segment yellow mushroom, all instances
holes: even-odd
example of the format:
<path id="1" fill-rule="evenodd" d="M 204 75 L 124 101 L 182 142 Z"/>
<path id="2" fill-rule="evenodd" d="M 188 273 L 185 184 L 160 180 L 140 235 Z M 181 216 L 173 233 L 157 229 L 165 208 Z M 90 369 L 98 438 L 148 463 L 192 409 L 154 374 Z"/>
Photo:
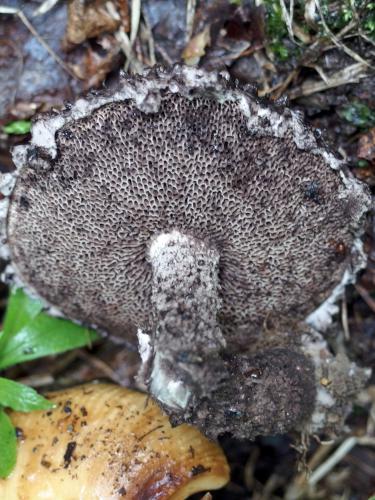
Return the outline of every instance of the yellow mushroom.
<path id="1" fill-rule="evenodd" d="M 56 404 L 56 409 L 29 413 L 11 412 L 10 416 L 20 435 L 16 468 L 8 478 L 0 481 L 0 498 L 8 500 L 113 500 L 121 498 L 139 500 L 184 499 L 195 493 L 223 487 L 229 481 L 229 468 L 224 455 L 219 446 L 205 438 L 197 429 L 185 424 L 172 428 L 168 419 L 154 402 L 142 393 L 109 384 L 88 384 L 52 393 L 47 396 Z"/>

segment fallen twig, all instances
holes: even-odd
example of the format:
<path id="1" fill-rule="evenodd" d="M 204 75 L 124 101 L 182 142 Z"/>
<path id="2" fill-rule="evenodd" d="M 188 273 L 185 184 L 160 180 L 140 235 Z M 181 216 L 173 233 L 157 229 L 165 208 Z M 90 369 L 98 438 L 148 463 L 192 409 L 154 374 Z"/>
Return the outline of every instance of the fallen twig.
<path id="1" fill-rule="evenodd" d="M 357 291 L 372 311 L 375 312 L 375 301 L 364 287 L 359 284 L 358 283 L 355 287 Z"/>
<path id="2" fill-rule="evenodd" d="M 142 14 L 144 21 L 144 27 L 147 39 L 149 55 L 149 65 L 153 67 L 156 63 L 155 46 L 155 42 L 153 36 L 151 24 L 148 16 L 146 11 L 142 8 Z"/>
<path id="3" fill-rule="evenodd" d="M 347 304 L 346 295 L 344 292 L 344 295 L 342 299 L 341 314 L 341 319 L 343 330 L 344 338 L 347 342 L 350 338 L 350 333 L 348 317 L 348 309 Z"/>
<path id="4" fill-rule="evenodd" d="M 192 36 L 193 32 L 193 27 L 195 14 L 196 6 L 196 0 L 187 0 L 186 7 L 186 34 L 185 39 L 187 44 L 188 42 Z"/>
<path id="5" fill-rule="evenodd" d="M 137 36 L 137 35 L 139 27 L 141 11 L 141 0 L 132 0 L 131 7 L 131 21 L 130 42 L 132 46 Z"/>
<path id="6" fill-rule="evenodd" d="M 70 68 L 54 51 L 48 44 L 39 34 L 30 22 L 22 10 L 16 8 L 0 5 L 0 14 L 7 15 L 13 15 L 17 16 L 30 32 L 46 50 L 55 61 L 72 77 L 76 79 L 80 79 L 78 75 L 73 72 Z"/>
<path id="7" fill-rule="evenodd" d="M 59 0 L 44 0 L 40 6 L 33 12 L 33 17 L 34 17 L 45 14 L 46 13 L 50 10 L 57 4 Z"/>
<path id="8" fill-rule="evenodd" d="M 371 69 L 375 69 L 375 66 L 374 66 L 364 59 L 358 54 L 341 42 L 339 38 L 331 31 L 326 22 L 323 13 L 320 3 L 320 0 L 315 0 L 315 4 L 318 10 L 322 24 L 326 33 L 335 45 L 359 63 L 361 63 L 371 68 Z M 340 35 L 342 36 L 343 30 Z M 344 30 L 347 28 L 345 26 Z"/>
<path id="9" fill-rule="evenodd" d="M 285 0 L 279 0 L 283 19 L 286 25 L 290 40 L 291 39 L 295 44 L 295 41 L 293 29 L 293 22 L 294 4 L 294 0 L 290 0 L 289 14 L 284 1 Z"/>
<path id="10" fill-rule="evenodd" d="M 341 443 L 341 444 L 332 455 L 313 472 L 308 480 L 308 484 L 311 486 L 315 485 L 333 469 L 356 445 L 375 446 L 375 438 L 365 436 L 360 438 L 353 436 L 351 436 Z"/>
<path id="11" fill-rule="evenodd" d="M 362 63 L 355 63 L 355 64 L 348 66 L 342 70 L 336 72 L 328 77 L 327 75 L 327 81 L 306 80 L 301 86 L 292 90 L 287 96 L 292 100 L 302 96 L 306 96 L 332 88 L 351 83 L 358 83 L 363 78 L 367 76 L 366 66 Z"/>

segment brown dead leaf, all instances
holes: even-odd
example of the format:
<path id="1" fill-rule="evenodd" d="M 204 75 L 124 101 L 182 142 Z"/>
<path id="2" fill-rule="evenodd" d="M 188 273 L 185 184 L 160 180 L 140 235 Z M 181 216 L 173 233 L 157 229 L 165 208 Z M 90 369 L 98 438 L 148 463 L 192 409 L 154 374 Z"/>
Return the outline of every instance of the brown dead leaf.
<path id="1" fill-rule="evenodd" d="M 358 157 L 367 160 L 372 163 L 375 161 L 375 128 L 373 128 L 365 134 L 360 137 L 358 144 Z"/>
<path id="2" fill-rule="evenodd" d="M 123 27 L 125 32 L 129 32 L 130 30 L 130 24 L 129 9 L 128 0 L 117 0 L 118 12 L 120 16 L 122 24 L 122 28 Z"/>
<path id="3" fill-rule="evenodd" d="M 201 26 L 200 16 L 208 20 L 206 24 L 210 26 L 211 41 L 210 46 L 206 51 L 206 54 L 202 65 L 207 69 L 213 69 L 227 65 L 228 66 L 241 57 L 252 54 L 262 47 L 264 39 L 264 9 L 261 7 L 257 7 L 252 3 L 244 3 L 240 6 L 227 2 L 227 7 L 224 8 L 222 1 L 216 1 L 204 13 L 201 8 L 197 10 L 196 19 L 196 25 Z"/>
<path id="4" fill-rule="evenodd" d="M 356 177 L 370 186 L 375 186 L 375 173 L 374 168 L 375 164 L 370 164 L 366 167 L 358 168 L 353 168 L 353 170 L 352 170 Z"/>
<path id="5" fill-rule="evenodd" d="M 22 9 L 24 19 L 28 20 L 32 30 L 17 15 L 10 16 L 0 15 L 0 126 L 12 120 L 27 119 L 33 116 L 36 111 L 46 111 L 54 107 L 62 106 L 65 100 L 71 100 L 82 91 L 82 84 L 76 78 L 72 78 L 72 73 L 66 70 L 71 61 L 71 56 L 64 53 L 61 47 L 61 40 L 65 32 L 67 17 L 67 7 L 65 2 L 59 2 L 45 14 L 33 17 L 36 2 L 24 2 L 20 0 L 15 0 L 11 3 L 16 8 Z M 63 64 L 57 62 L 56 55 Z M 50 54 L 55 53 L 55 58 Z"/>
<path id="6" fill-rule="evenodd" d="M 90 44 L 84 51 L 82 56 L 75 63 L 72 67 L 79 77 L 84 83 L 84 90 L 88 90 L 91 88 L 95 88 L 99 87 L 109 73 L 120 64 L 121 57 L 119 44 L 113 35 L 104 35 L 96 40 L 96 44 Z"/>
<path id="7" fill-rule="evenodd" d="M 117 30 L 121 22 L 120 20 L 116 20 L 111 17 L 106 8 L 106 0 L 95 0 L 88 2 L 84 2 L 81 0 L 70 0 L 68 3 L 68 19 L 64 43 L 67 48 L 71 45 L 76 45 L 81 43 L 90 38 L 94 38 L 104 33 L 112 33 Z"/>
<path id="8" fill-rule="evenodd" d="M 246 5 L 242 5 L 236 9 L 231 17 L 227 21 L 224 26 L 228 38 L 236 40 L 248 41 L 255 45 L 262 45 L 265 37 L 265 26 L 264 9 L 262 6 Z"/>

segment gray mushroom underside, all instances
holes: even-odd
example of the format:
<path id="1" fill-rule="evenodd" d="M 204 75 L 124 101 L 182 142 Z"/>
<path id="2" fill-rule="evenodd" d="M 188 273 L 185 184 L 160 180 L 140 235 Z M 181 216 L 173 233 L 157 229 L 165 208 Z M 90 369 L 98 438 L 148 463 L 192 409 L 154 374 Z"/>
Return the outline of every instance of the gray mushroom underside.
<path id="1" fill-rule="evenodd" d="M 301 124 L 299 116 L 287 109 L 278 110 L 259 103 L 243 90 L 230 88 L 224 80 L 197 70 L 176 68 L 168 72 L 157 72 L 132 80 L 125 79 L 116 92 L 80 101 L 60 115 L 39 118 L 34 125 L 32 144 L 15 150 L 15 161 L 20 167 L 8 214 L 7 238 L 13 264 L 21 279 L 51 304 L 56 305 L 69 317 L 96 325 L 110 332 L 121 332 L 127 324 L 150 327 L 151 271 L 147 258 L 150 241 L 155 235 L 176 230 L 208 243 L 219 252 L 219 278 L 222 303 L 218 321 L 230 346 L 247 345 L 258 336 L 259 328 L 269 317 L 303 319 L 321 303 L 361 259 L 361 252 L 353 244 L 361 229 L 361 220 L 370 203 L 365 189 L 341 169 L 338 161 L 318 143 L 313 133 Z"/>

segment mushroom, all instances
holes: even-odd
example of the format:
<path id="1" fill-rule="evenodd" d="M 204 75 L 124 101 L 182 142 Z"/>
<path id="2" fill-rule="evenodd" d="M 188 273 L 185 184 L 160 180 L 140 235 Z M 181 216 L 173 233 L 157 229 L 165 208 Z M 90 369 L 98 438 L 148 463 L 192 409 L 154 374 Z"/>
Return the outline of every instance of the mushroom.
<path id="1" fill-rule="evenodd" d="M 299 112 L 257 99 L 252 88 L 231 84 L 226 74 L 208 73 L 199 69 L 177 66 L 167 70 L 159 68 L 146 71 L 142 76 L 122 76 L 117 89 L 89 95 L 59 112 L 40 115 L 33 124 L 31 144 L 14 149 L 14 161 L 18 168 L 14 188 L 9 177 L 3 181 L 11 196 L 2 202 L 7 213 L 6 244 L 13 267 L 7 272 L 69 317 L 111 332 L 133 335 L 136 326 L 143 365 L 139 376 L 175 422 L 187 421 L 197 424 L 212 436 L 225 431 L 247 437 L 301 428 L 316 411 L 318 359 L 304 350 L 302 339 L 312 338 L 304 321 L 323 329 L 345 284 L 351 282 L 365 260 L 360 240 L 364 216 L 370 204 L 367 190 L 328 149 L 318 134 L 303 124 Z M 356 388 L 363 384 L 364 373 L 359 370 Z M 327 349 L 326 359 L 334 359 Z"/>
<path id="2" fill-rule="evenodd" d="M 18 431 L 19 442 L 16 467 L 7 479 L 0 479 L 0 498 L 8 500 L 69 499 L 93 500 L 98 499 L 114 500 L 122 498 L 138 500 L 152 498 L 182 500 L 195 493 L 223 487 L 229 481 L 229 467 L 220 447 L 206 438 L 197 429 L 185 424 L 172 429 L 168 420 L 155 403 L 142 393 L 109 384 L 87 384 L 51 393 L 46 396 L 56 404 L 55 409 L 27 414 L 11 411 L 10 416 Z"/>

